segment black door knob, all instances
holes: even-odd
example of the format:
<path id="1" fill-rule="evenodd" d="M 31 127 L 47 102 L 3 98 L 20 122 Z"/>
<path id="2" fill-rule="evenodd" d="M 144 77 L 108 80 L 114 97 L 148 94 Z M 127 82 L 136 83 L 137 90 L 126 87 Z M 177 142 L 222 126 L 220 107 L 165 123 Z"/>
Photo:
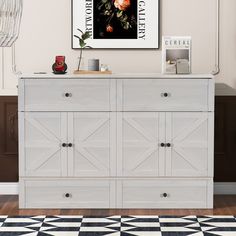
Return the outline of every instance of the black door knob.
<path id="1" fill-rule="evenodd" d="M 62 147 L 67 147 L 67 144 L 66 143 L 62 143 Z"/>
<path id="2" fill-rule="evenodd" d="M 72 97 L 72 94 L 70 93 L 65 93 L 65 95 L 64 93 L 65 97 Z"/>
<path id="3" fill-rule="evenodd" d="M 164 93 L 164 97 L 168 97 L 168 93 Z"/>
<path id="4" fill-rule="evenodd" d="M 171 147 L 171 144 L 169 143 L 166 144 L 167 147 Z"/>
<path id="5" fill-rule="evenodd" d="M 70 143 L 69 142 L 68 147 L 72 147 L 73 145 L 74 144 Z"/>
<path id="6" fill-rule="evenodd" d="M 165 147 L 165 144 L 163 143 L 160 144 L 161 147 Z"/>

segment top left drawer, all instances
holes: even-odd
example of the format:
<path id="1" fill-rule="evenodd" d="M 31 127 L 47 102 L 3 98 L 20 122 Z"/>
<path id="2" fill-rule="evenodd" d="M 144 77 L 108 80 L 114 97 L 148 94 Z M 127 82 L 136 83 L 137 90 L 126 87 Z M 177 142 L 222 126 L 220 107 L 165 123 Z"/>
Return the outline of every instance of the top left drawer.
<path id="1" fill-rule="evenodd" d="M 115 98 L 113 95 L 113 90 L 115 90 L 113 85 L 114 81 L 107 79 L 21 79 L 19 85 L 19 111 L 112 111 L 115 107 Z"/>

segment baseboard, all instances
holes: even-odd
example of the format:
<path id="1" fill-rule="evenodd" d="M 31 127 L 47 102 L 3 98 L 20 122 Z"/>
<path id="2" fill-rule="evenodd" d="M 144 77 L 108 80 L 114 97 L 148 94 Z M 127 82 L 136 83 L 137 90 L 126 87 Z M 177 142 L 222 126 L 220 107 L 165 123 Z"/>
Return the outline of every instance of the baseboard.
<path id="1" fill-rule="evenodd" d="M 0 195 L 17 195 L 18 193 L 18 183 L 0 183 Z"/>
<path id="2" fill-rule="evenodd" d="M 214 183 L 214 194 L 217 195 L 236 195 L 236 182 L 218 182 Z"/>
<path id="3" fill-rule="evenodd" d="M 214 183 L 214 194 L 217 195 L 232 195 L 230 194 L 236 195 L 236 182 L 218 182 Z M 18 193 L 18 183 L 0 183 L 0 195 L 17 195 Z"/>

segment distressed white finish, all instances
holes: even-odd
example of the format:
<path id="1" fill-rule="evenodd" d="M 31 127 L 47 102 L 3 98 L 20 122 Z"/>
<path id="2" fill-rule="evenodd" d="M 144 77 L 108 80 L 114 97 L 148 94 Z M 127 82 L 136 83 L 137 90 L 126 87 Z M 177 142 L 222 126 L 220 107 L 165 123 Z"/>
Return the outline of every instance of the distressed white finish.
<path id="1" fill-rule="evenodd" d="M 80 177 L 89 176 L 101 177 L 108 176 L 116 176 L 116 169 L 115 161 L 116 163 L 115 146 L 115 134 L 116 128 L 115 113 L 107 112 L 92 112 L 88 113 L 86 112 L 82 113 L 76 112 L 78 113 L 68 113 L 68 142 L 74 145 L 68 149 L 68 164 L 69 176 L 73 176 L 75 177 L 82 176 Z"/>
<path id="2" fill-rule="evenodd" d="M 89 79 L 87 78 L 94 79 L 176 79 L 191 79 L 195 80 L 202 79 L 212 79 L 215 77 L 211 74 L 185 74 L 181 75 L 173 74 L 150 73 L 122 73 L 102 74 L 85 74 L 87 75 L 81 74 L 71 74 L 59 75 L 59 76 L 52 73 L 40 74 L 35 73 L 37 74 L 22 74 L 21 78 L 24 79 L 59 79 L 57 78 L 64 79 Z"/>
<path id="3" fill-rule="evenodd" d="M 210 142 L 212 138 L 212 129 L 211 125 L 214 117 L 212 112 L 158 112 L 124 112 L 117 115 L 117 137 L 118 143 L 117 147 L 118 151 L 117 161 L 118 175 L 123 176 L 156 177 L 160 176 L 177 177 L 187 177 L 200 176 L 205 177 L 212 176 L 212 160 L 208 158 L 213 155 L 212 150 L 212 146 Z M 171 147 L 161 147 L 162 143 L 169 143 Z"/>
<path id="4" fill-rule="evenodd" d="M 165 149 L 160 147 L 160 143 L 164 142 L 165 136 L 165 113 L 143 112 L 129 112 L 131 113 L 126 112 L 122 113 L 118 113 L 117 118 L 117 167 L 118 175 L 121 176 L 154 177 L 164 175 L 165 157 Z"/>
<path id="5" fill-rule="evenodd" d="M 121 106 L 119 103 L 117 107 L 121 107 L 121 111 L 208 111 L 208 80 L 204 79 L 194 80 L 188 80 L 178 79 L 174 80 L 168 79 L 163 80 L 147 79 L 146 80 L 142 79 L 132 79 L 128 80 L 123 80 L 121 84 L 122 88 L 122 97 Z"/>
<path id="6" fill-rule="evenodd" d="M 208 162 L 208 157 L 210 157 L 208 150 L 213 148 L 212 147 L 209 142 L 209 136 L 212 136 L 213 129 L 212 131 L 210 124 L 214 122 L 213 113 L 202 112 L 196 113 L 175 112 L 171 113 L 166 113 L 166 142 L 171 144 L 171 147 L 166 149 L 166 176 L 189 176 L 187 177 L 195 176 L 212 176 L 212 168 L 213 170 L 212 162 Z"/>
<path id="7" fill-rule="evenodd" d="M 222 183 L 218 182 L 214 182 L 214 195 L 235 195 L 236 193 L 236 183 L 234 182 L 224 182 Z M 19 184 L 18 182 L 16 183 L 0 183 L 0 194 L 6 195 L 17 195 L 19 194 L 19 190 L 18 189 Z M 117 196 L 116 196 L 117 198 L 119 197 Z"/>
<path id="8" fill-rule="evenodd" d="M 58 179 L 46 180 L 42 180 L 39 179 L 35 180 L 27 180 L 23 182 L 23 186 L 26 190 L 25 193 L 27 197 L 27 201 L 25 201 L 25 208 L 82 208 L 86 207 L 95 208 L 115 208 L 115 200 L 114 196 L 115 188 L 115 182 L 107 180 L 87 179 L 76 180 L 68 179 L 63 179 L 58 182 Z"/>
<path id="9" fill-rule="evenodd" d="M 57 79 L 53 80 L 34 80 L 26 79 L 24 83 L 25 91 L 25 98 L 24 111 L 61 111 L 63 106 L 63 111 L 109 111 L 115 109 L 111 105 L 111 101 L 115 99 L 110 98 L 110 91 L 111 87 L 110 84 L 115 82 L 111 80 L 100 80 L 96 79 L 92 80 L 71 80 L 69 84 L 68 81 L 64 80 Z"/>
<path id="10" fill-rule="evenodd" d="M 20 173 L 20 208 L 213 208 L 213 167 L 214 107 L 214 80 L 210 77 L 196 76 L 191 75 L 191 79 L 169 76 L 158 76 L 148 75 L 141 77 L 119 75 L 105 76 L 97 78 L 85 76 L 74 77 L 64 76 L 51 78 L 43 76 L 36 78 L 24 76 L 19 82 Z M 61 96 L 67 92 L 73 95 L 68 97 Z M 168 97 L 162 96 L 167 91 Z M 64 142 L 67 146 L 63 147 Z"/>
<path id="11" fill-rule="evenodd" d="M 211 199 L 209 202 L 206 198 L 207 194 L 208 185 L 209 183 L 211 189 L 213 185 L 213 180 L 189 179 L 167 179 L 149 180 L 145 179 L 141 180 L 122 180 L 118 181 L 118 192 L 120 195 L 118 205 L 122 208 L 209 208 L 213 207 Z"/>
<path id="12" fill-rule="evenodd" d="M 62 143 L 66 142 L 67 132 L 67 114 L 54 112 L 49 113 L 45 112 L 26 112 L 24 116 L 24 159 L 24 166 L 21 174 L 28 176 L 54 176 L 58 177 L 63 176 L 67 176 L 67 150 L 64 148 L 62 148 Z"/>

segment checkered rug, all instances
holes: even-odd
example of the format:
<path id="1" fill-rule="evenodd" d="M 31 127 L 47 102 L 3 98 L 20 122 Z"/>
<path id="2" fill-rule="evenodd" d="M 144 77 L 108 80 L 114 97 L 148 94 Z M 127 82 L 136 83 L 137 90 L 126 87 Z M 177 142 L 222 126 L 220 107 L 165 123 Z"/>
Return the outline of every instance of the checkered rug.
<path id="1" fill-rule="evenodd" d="M 185 216 L 181 217 L 173 216 L 114 216 L 102 217 L 68 216 L 61 216 L 0 216 L 0 235 L 9 236 L 16 236 L 20 235 L 31 236 L 52 236 L 50 235 L 61 236 L 140 236 L 204 236 L 225 235 L 236 236 L 236 220 L 235 216 Z"/>

